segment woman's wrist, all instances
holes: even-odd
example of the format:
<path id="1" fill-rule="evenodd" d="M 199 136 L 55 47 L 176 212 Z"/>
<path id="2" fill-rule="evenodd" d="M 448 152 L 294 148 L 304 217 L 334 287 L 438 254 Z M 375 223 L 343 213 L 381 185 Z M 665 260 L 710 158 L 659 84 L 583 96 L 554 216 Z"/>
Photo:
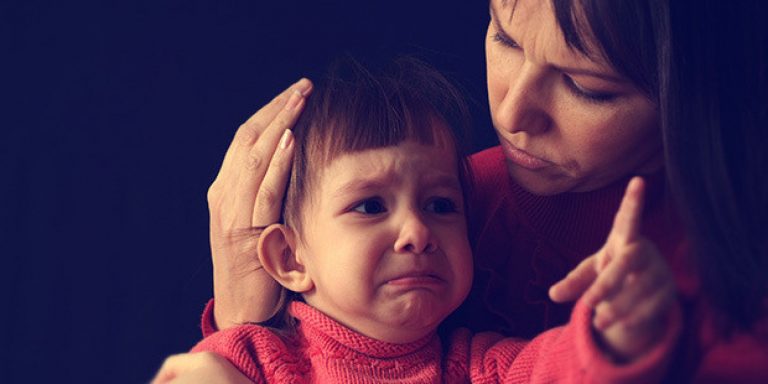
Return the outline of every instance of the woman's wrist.
<path id="1" fill-rule="evenodd" d="M 260 267 L 256 270 L 252 270 L 245 274 L 223 274 L 214 272 L 214 290 L 215 304 L 213 310 L 215 324 L 218 329 L 224 329 L 248 323 L 267 321 L 272 316 L 279 300 L 280 287 L 264 269 Z"/>

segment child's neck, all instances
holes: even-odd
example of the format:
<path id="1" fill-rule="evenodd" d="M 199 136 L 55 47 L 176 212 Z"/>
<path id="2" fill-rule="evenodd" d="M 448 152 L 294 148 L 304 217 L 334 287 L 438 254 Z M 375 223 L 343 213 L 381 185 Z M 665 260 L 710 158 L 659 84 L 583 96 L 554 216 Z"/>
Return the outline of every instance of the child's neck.
<path id="1" fill-rule="evenodd" d="M 315 302 L 314 298 L 311 292 L 302 295 L 305 303 L 342 325 L 351 330 L 367 337 L 381 341 L 396 344 L 402 344 L 411 343 L 420 340 L 429 335 L 435 333 L 439 324 L 421 324 L 415 321 L 410 324 L 400 324 L 396 326 L 389 324 L 385 324 L 368 318 L 344 311 L 335 310 L 324 310 L 325 305 Z"/>

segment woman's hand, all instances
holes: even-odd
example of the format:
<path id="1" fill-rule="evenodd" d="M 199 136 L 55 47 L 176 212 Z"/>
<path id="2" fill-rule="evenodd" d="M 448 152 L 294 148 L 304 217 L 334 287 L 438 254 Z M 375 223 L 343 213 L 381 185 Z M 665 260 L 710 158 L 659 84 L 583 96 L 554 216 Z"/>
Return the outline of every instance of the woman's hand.
<path id="1" fill-rule="evenodd" d="M 179 384 L 199 383 L 224 384 L 247 384 L 252 382 L 224 358 L 212 352 L 199 352 L 197 353 L 189 353 L 174 355 L 167 358 L 153 380 L 151 384 L 164 384 L 168 383 Z"/>
<path id="2" fill-rule="evenodd" d="M 282 200 L 289 175 L 293 151 L 293 139 L 290 131 L 305 105 L 305 97 L 311 92 L 312 84 L 308 79 L 302 79 L 284 91 L 240 126 L 225 156 L 222 166 L 207 195 L 210 215 L 210 239 L 213 263 L 214 281 L 214 316 L 219 330 L 249 322 L 263 321 L 272 316 L 279 300 L 279 286 L 261 267 L 256 249 L 262 228 L 279 220 Z"/>
<path id="3" fill-rule="evenodd" d="M 594 308 L 593 325 L 608 351 L 620 359 L 630 361 L 653 347 L 660 339 L 676 300 L 676 289 L 672 275 L 664 259 L 652 242 L 640 235 L 641 216 L 644 187 L 642 179 L 635 178 L 630 181 L 606 243 L 597 253 L 586 259 L 562 280 L 551 287 L 549 296 L 556 302 L 573 301 L 581 296 L 587 306 Z"/>

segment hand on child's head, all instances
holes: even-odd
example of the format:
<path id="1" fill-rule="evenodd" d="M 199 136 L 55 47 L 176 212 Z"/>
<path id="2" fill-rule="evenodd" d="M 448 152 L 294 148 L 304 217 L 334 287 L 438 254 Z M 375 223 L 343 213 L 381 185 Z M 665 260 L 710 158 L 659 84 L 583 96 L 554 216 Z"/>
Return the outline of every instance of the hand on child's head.
<path id="1" fill-rule="evenodd" d="M 628 186 L 620 207 L 616 215 L 612 229 L 604 246 L 595 254 L 586 259 L 565 278 L 551 288 L 550 295 L 555 302 L 569 301 L 581 297 L 585 304 L 595 309 L 593 324 L 607 349 L 621 359 L 633 360 L 651 348 L 661 337 L 665 322 L 675 303 L 675 283 L 666 262 L 654 244 L 640 234 L 640 227 L 644 188 L 643 180 L 635 177 Z"/>

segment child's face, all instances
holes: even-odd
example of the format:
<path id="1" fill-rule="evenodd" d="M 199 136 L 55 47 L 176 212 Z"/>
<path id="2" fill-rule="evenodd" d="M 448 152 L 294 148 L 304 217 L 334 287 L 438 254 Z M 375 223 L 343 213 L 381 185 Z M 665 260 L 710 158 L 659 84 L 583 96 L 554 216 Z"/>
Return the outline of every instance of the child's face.
<path id="1" fill-rule="evenodd" d="M 347 326 L 370 337 L 396 343 L 410 342 L 427 335 L 464 300 L 470 289 L 472 277 L 471 251 L 467 236 L 462 193 L 453 148 L 405 142 L 397 146 L 369 150 L 343 155 L 335 159 L 322 171 L 315 188 L 308 198 L 302 221 L 302 236 L 295 253 L 303 262 L 315 287 L 304 295 L 307 302 Z"/>

